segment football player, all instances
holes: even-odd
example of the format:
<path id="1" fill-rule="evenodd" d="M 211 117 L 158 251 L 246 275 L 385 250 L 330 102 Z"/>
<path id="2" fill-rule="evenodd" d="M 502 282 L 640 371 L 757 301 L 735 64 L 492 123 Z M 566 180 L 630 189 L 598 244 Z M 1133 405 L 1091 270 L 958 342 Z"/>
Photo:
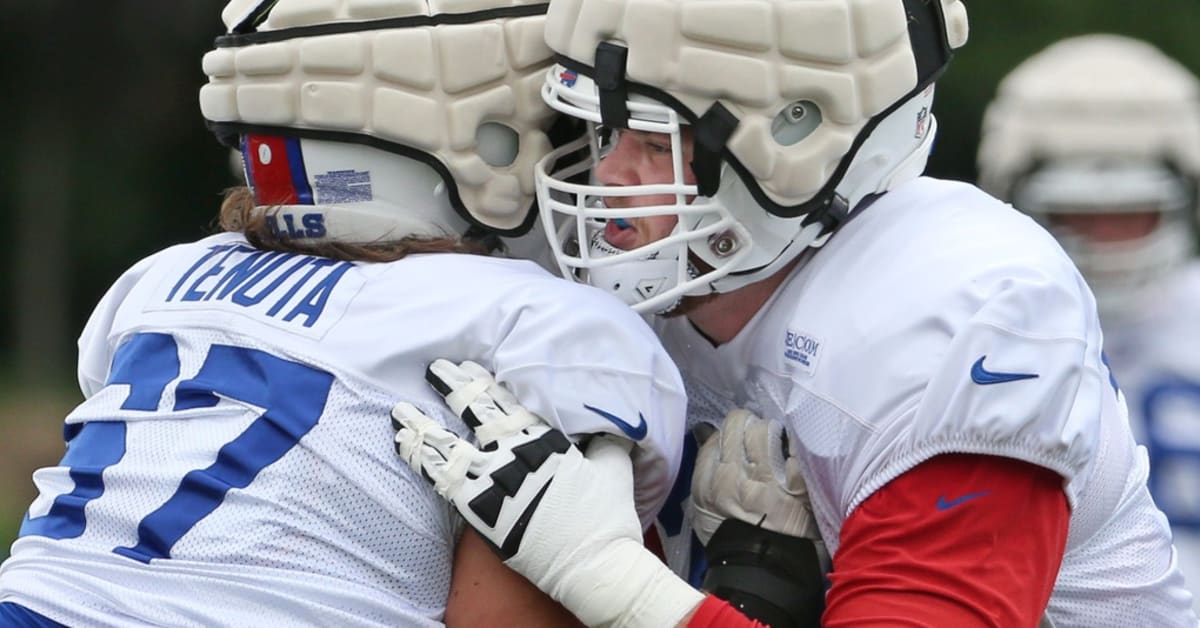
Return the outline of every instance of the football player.
<path id="1" fill-rule="evenodd" d="M 1093 293 L 1051 234 L 1011 207 L 968 184 L 921 177 L 937 127 L 931 112 L 935 82 L 967 35 L 966 9 L 958 0 L 706 3 L 554 0 L 547 18 L 546 41 L 558 55 L 542 92 L 550 107 L 587 123 L 586 135 L 541 160 L 536 171 L 540 209 L 564 274 L 611 292 L 648 315 L 684 375 L 689 397 L 689 425 L 720 424 L 737 407 L 783 427 L 788 451 L 804 478 L 816 523 L 833 559 L 823 625 L 1084 626 L 1195 626 L 1195 617 L 1172 551 L 1170 530 L 1147 490 L 1147 453 L 1133 441 L 1123 400 L 1101 355 L 1101 334 Z M 586 604 L 539 579 L 560 561 L 509 561 L 569 607 L 593 605 L 639 609 L 656 604 L 642 592 L 596 586 Z M 669 503 L 659 521 L 677 572 L 688 574 L 689 506 Z M 554 482 L 526 512 L 567 519 L 583 498 L 557 500 Z M 676 619 L 695 611 L 698 599 L 670 596 Z M 526 534 L 531 555 L 562 542 Z M 459 500 L 472 484 L 452 481 L 441 490 Z"/>
<path id="2" fill-rule="evenodd" d="M 381 416 L 401 400 L 464 433 L 467 428 L 421 380 L 433 357 L 468 356 L 494 372 L 533 410 L 568 435 L 609 432 L 630 443 L 637 508 L 647 525 L 668 495 L 679 465 L 685 405 L 681 378 L 657 339 L 640 318 L 612 296 L 556 278 L 530 262 L 488 256 L 497 236 L 522 235 L 535 221 L 532 164 L 549 151 L 552 114 L 537 95 L 551 55 L 542 38 L 544 2 L 400 3 L 293 0 L 233 0 L 222 13 L 228 29 L 202 63 L 209 80 L 200 93 L 201 110 L 218 137 L 242 151 L 249 188 L 233 190 L 220 210 L 223 233 L 155 253 L 120 276 L 96 308 L 80 338 L 79 380 L 86 399 L 65 420 L 66 453 L 60 464 L 34 473 L 40 491 L 0 572 L 0 625 L 317 626 L 562 625 L 576 620 L 501 562 L 473 532 L 458 541 L 453 513 L 414 471 L 397 461 Z M 532 444 L 526 466 L 570 444 L 560 436 Z M 510 428 L 535 419 L 514 415 Z"/>
<path id="3" fill-rule="evenodd" d="M 1200 266 L 1193 259 L 1200 161 L 1200 82 L 1190 71 L 1146 42 L 1109 34 L 1092 34 L 1062 40 L 1024 61 L 1005 78 L 986 114 L 978 161 L 982 187 L 1036 218 L 1054 234 L 1080 270 L 1095 294 L 1103 327 L 1105 351 L 1127 403 L 1135 437 L 1149 449 L 1149 487 L 1155 502 L 1169 518 L 1182 570 L 1194 594 L 1200 577 L 1200 372 L 1200 330 Z"/>

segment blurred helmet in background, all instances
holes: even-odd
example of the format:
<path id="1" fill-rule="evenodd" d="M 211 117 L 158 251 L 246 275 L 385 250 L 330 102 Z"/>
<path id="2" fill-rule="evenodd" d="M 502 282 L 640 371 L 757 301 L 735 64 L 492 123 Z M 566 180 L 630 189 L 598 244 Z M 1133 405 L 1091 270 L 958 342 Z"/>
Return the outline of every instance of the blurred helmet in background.
<path id="1" fill-rule="evenodd" d="M 1079 268 L 1095 293 L 1102 318 L 1110 320 L 1124 316 L 1137 305 L 1149 286 L 1192 256 L 1200 165 L 1200 84 L 1190 71 L 1145 42 L 1115 35 L 1095 34 L 1062 40 L 1023 62 L 1002 81 L 984 116 L 978 160 L 980 186 L 1039 220 L 1052 231 Z"/>
<path id="2" fill-rule="evenodd" d="M 552 147 L 546 134 L 554 115 L 538 97 L 543 75 L 551 60 L 543 39 L 545 1 L 500 0 L 408 2 L 350 2 L 343 0 L 232 0 L 221 14 L 228 31 L 204 58 L 203 67 L 210 80 L 200 91 L 201 111 L 218 137 L 241 152 L 256 204 L 273 212 L 277 226 L 294 238 L 365 244 L 414 237 L 458 237 L 473 225 L 495 234 L 520 236 L 535 223 L 532 167 Z"/>

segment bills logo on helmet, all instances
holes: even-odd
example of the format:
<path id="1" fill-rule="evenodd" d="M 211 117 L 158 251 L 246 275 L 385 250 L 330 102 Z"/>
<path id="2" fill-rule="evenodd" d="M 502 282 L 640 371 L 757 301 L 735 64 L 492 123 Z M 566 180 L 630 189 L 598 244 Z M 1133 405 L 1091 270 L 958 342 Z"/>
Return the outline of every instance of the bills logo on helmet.
<path id="1" fill-rule="evenodd" d="M 577 81 L 578 75 L 576 72 L 569 70 L 562 70 L 559 74 L 559 79 L 562 84 L 568 87 L 573 87 Z"/>
<path id="2" fill-rule="evenodd" d="M 313 205 L 313 192 L 307 176 L 299 138 L 249 134 L 243 140 L 242 152 L 250 179 L 253 183 L 256 204 L 260 206 L 283 205 Z"/>

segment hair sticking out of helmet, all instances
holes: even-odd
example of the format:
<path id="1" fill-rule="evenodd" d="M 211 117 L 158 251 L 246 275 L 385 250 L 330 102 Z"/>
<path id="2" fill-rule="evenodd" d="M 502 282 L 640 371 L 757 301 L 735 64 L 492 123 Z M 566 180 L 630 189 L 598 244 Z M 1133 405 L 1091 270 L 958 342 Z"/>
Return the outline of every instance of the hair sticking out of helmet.
<path id="1" fill-rule="evenodd" d="M 776 274 L 808 247 L 821 247 L 862 201 L 921 174 L 937 127 L 931 112 L 934 83 L 968 34 L 965 10 L 960 0 L 809 3 L 783 1 L 715 3 L 561 0 L 551 4 L 545 40 L 558 55 L 558 64 L 547 73 L 542 95 L 551 108 L 587 123 L 586 135 L 541 160 L 535 173 L 542 216 L 564 274 L 610 290 L 640 311 L 670 311 L 683 297 L 730 291 Z M 614 128 L 663 135 L 675 158 L 663 176 L 634 185 L 578 180 L 606 157 L 604 142 Z M 604 237 L 608 221 L 656 215 L 679 216 L 673 233 L 630 250 Z M 658 199 L 649 206 L 622 199 Z"/>
<path id="2" fill-rule="evenodd" d="M 1138 304 L 1144 291 L 1192 255 L 1197 183 L 1200 178 L 1200 83 L 1193 74 L 1146 42 L 1115 35 L 1095 34 L 1061 40 L 1023 62 L 999 84 L 997 95 L 985 113 L 978 163 L 981 186 L 1039 220 L 1055 234 L 1095 292 L 1102 318 L 1109 321 L 1126 315 Z"/>
<path id="3" fill-rule="evenodd" d="M 555 115 L 538 98 L 541 77 L 551 60 L 543 39 L 546 2 L 509 1 L 471 2 L 469 12 L 442 13 L 443 3 L 349 3 L 338 0 L 232 0 L 222 14 L 229 31 L 203 59 L 209 82 L 200 91 L 201 110 L 218 137 L 243 151 L 257 200 L 285 219 L 318 216 L 325 229 L 296 230 L 296 238 L 368 243 L 415 237 L 457 237 L 473 226 L 495 234 L 516 236 L 528 232 L 534 221 L 533 165 L 552 148 L 547 133 Z M 285 165 L 291 188 L 309 194 L 281 195 L 285 202 L 274 202 L 281 184 L 275 177 Z"/>

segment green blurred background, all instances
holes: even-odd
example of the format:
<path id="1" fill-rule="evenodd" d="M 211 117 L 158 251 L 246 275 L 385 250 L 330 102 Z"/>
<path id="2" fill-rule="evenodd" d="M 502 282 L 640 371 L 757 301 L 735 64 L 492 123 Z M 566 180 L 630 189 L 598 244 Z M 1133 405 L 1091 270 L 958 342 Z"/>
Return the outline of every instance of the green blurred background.
<path id="1" fill-rule="evenodd" d="M 205 79 L 199 61 L 221 29 L 219 16 L 224 0 L 110 0 L 94 2 L 59 0 L 0 0 L 0 86 L 0 120 L 5 121 L 6 150 L 0 150 L 0 210 L 8 238 L 0 280 L 4 306 L 0 308 L 0 543 L 0 559 L 6 555 L 24 511 L 35 494 L 30 477 L 34 468 L 54 464 L 62 454 L 61 419 L 81 398 L 75 384 L 75 340 L 95 303 L 125 267 L 157 249 L 210 233 L 222 190 L 234 182 L 226 152 L 208 133 L 199 115 L 196 94 Z M 1200 1 L 1160 0 L 1145 4 L 1116 0 L 965 0 L 971 19 L 971 37 L 940 84 L 935 111 L 942 127 L 928 173 L 948 178 L 972 180 L 980 118 L 998 80 L 1020 60 L 1060 37 L 1102 31 L 1144 38 L 1200 73 Z"/>

